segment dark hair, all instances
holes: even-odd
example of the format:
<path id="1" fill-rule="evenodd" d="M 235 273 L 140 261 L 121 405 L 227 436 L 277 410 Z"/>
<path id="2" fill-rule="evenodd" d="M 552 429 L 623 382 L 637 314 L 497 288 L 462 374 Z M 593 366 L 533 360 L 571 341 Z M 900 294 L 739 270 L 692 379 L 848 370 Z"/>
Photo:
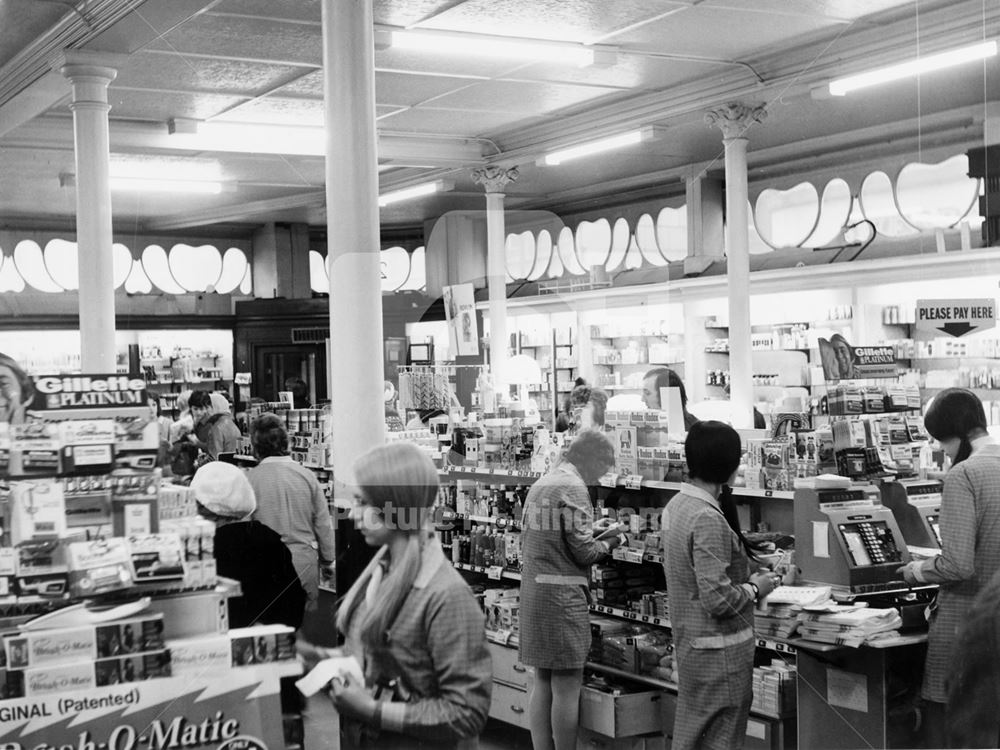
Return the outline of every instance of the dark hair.
<path id="1" fill-rule="evenodd" d="M 308 393 L 308 387 L 305 381 L 300 376 L 289 376 L 285 381 L 285 388 L 293 393 L 294 396 L 305 397 Z"/>
<path id="2" fill-rule="evenodd" d="M 35 391 L 32 378 L 24 370 L 17 361 L 8 355 L 0 353 L 0 366 L 7 367 L 16 376 L 21 393 L 24 402 L 30 401 L 34 397 Z"/>
<path id="3" fill-rule="evenodd" d="M 960 438 L 960 446 L 952 465 L 957 464 L 969 457 L 972 451 L 970 435 L 977 430 L 987 432 L 988 426 L 983 405 L 979 398 L 971 391 L 961 388 L 950 388 L 942 391 L 934 398 L 924 418 L 924 425 L 930 435 L 939 441 L 954 438 Z"/>
<path id="4" fill-rule="evenodd" d="M 569 417 L 575 407 L 583 407 L 589 404 L 594 404 L 594 420 L 596 424 L 601 425 L 605 424 L 605 416 L 608 399 L 607 393 L 603 389 L 583 384 L 574 386 L 567 400 L 566 412 Z"/>
<path id="5" fill-rule="evenodd" d="M 423 424 L 427 425 L 431 419 L 440 416 L 446 416 L 447 412 L 439 408 L 435 408 L 431 409 L 425 409 L 419 410 L 418 414 L 420 419 Z"/>
<path id="6" fill-rule="evenodd" d="M 194 390 L 191 394 L 188 400 L 188 404 L 189 408 L 193 407 L 200 408 L 211 408 L 211 400 L 209 392 L 202 390 Z"/>
<path id="7" fill-rule="evenodd" d="M 666 367 L 657 367 L 651 369 L 644 374 L 643 381 L 655 376 L 657 389 L 668 387 L 674 387 L 679 389 L 680 398 L 682 407 L 686 412 L 687 400 L 687 396 L 685 387 L 679 375 L 671 369 Z"/>
<path id="8" fill-rule="evenodd" d="M 283 419 L 272 413 L 264 413 L 252 423 L 252 443 L 254 451 L 258 458 L 263 458 L 275 456 L 285 456 L 289 454 L 288 436 Z"/>
<path id="9" fill-rule="evenodd" d="M 614 465 L 614 447 L 609 437 L 603 432 L 596 429 L 585 429 L 576 435 L 563 452 L 563 459 L 574 465 L 578 470 L 586 483 L 591 484 Z"/>
<path id="10" fill-rule="evenodd" d="M 710 483 L 723 485 L 719 498 L 721 511 L 727 523 L 739 539 L 748 556 L 755 560 L 760 547 L 749 542 L 741 531 L 738 514 L 731 488 L 727 483 L 740 464 L 742 455 L 741 439 L 736 430 L 723 422 L 708 420 L 695 423 L 689 428 L 685 443 L 685 453 L 689 476 Z"/>

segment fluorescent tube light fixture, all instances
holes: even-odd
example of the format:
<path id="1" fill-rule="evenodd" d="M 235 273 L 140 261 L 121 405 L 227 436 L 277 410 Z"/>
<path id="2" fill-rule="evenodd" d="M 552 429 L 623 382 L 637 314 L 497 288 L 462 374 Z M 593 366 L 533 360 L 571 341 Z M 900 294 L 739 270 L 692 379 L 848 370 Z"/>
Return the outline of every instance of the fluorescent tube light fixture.
<path id="1" fill-rule="evenodd" d="M 108 181 L 111 191 L 165 192 L 195 194 L 216 194 L 235 189 L 233 185 L 216 181 L 133 177 L 127 176 L 111 176 Z M 76 188 L 77 184 L 75 174 L 64 173 L 59 176 L 61 188 Z"/>
<path id="2" fill-rule="evenodd" d="M 378 201 L 379 205 L 383 206 L 399 202 L 440 192 L 450 191 L 454 187 L 453 183 L 443 180 L 437 180 L 432 182 L 419 184 L 411 187 L 385 193 L 380 195 Z"/>
<path id="3" fill-rule="evenodd" d="M 645 126 L 639 129 L 581 144 L 549 153 L 537 161 L 540 166 L 554 166 L 575 159 L 622 148 L 643 142 L 657 139 L 662 134 L 663 128 L 658 126 Z"/>
<path id="4" fill-rule="evenodd" d="M 598 53 L 607 51 L 577 43 L 444 31 L 401 30 L 388 32 L 389 46 L 399 49 L 419 50 L 443 54 L 512 59 L 544 61 L 574 65 L 582 67 L 594 64 Z"/>
<path id="5" fill-rule="evenodd" d="M 863 73 L 833 80 L 828 85 L 829 95 L 842 96 L 852 91 L 943 69 L 996 56 L 998 50 L 996 41 L 990 41 L 918 58 L 912 60 Z"/>

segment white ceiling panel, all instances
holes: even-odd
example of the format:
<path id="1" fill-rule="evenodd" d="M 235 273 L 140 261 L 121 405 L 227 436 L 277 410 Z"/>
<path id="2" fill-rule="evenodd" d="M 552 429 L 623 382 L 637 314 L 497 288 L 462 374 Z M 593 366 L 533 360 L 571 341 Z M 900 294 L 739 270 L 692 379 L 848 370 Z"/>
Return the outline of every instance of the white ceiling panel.
<path id="1" fill-rule="evenodd" d="M 321 23 L 321 7 L 320 0 L 222 0 L 211 9 L 216 13 L 223 13 L 306 22 Z"/>
<path id="2" fill-rule="evenodd" d="M 613 95 L 622 95 L 620 90 L 603 87 L 535 82 L 489 81 L 480 83 L 453 94 L 447 94 L 433 100 L 428 106 L 449 108 L 470 111 L 518 112 L 529 114 L 546 114 Z"/>
<path id="3" fill-rule="evenodd" d="M 270 96 L 246 102 L 219 116 L 219 120 L 319 127 L 324 124 L 324 105 L 322 100 L 284 98 L 275 96 Z"/>
<path id="4" fill-rule="evenodd" d="M 120 71 L 113 85 L 122 87 L 173 91 L 184 89 L 220 93 L 238 93 L 251 96 L 264 93 L 281 84 L 310 73 L 312 69 L 290 66 L 223 59 L 214 59 L 197 56 L 187 56 L 174 52 L 139 52 L 130 58 L 130 64 Z"/>
<path id="5" fill-rule="evenodd" d="M 473 59 L 463 55 L 389 48 L 375 51 L 375 65 L 377 70 L 392 71 L 404 71 L 418 73 L 454 76 L 461 78 L 474 77 L 493 78 L 521 67 L 521 63 L 486 57 Z"/>
<path id="6" fill-rule="evenodd" d="M 399 73 L 377 72 L 375 78 L 375 93 L 377 102 L 389 105 L 413 106 L 430 99 L 433 99 L 450 92 L 457 92 L 479 82 L 474 79 L 461 79 L 446 77 Z"/>
<path id="7" fill-rule="evenodd" d="M 742 0 L 704 0 L 705 7 L 739 11 L 772 13 L 780 15 L 822 16 L 832 20 L 847 21 L 854 21 L 864 16 L 898 8 L 913 11 L 916 7 L 915 0 L 792 0 L 755 0 L 749 3 Z"/>
<path id="8" fill-rule="evenodd" d="M 111 88 L 109 92 L 109 101 L 111 105 L 110 117 L 116 119 L 127 119 L 165 122 L 171 118 L 179 117 L 197 119 L 208 119 L 244 101 L 242 97 L 194 93 L 140 91 L 136 90 Z"/>
<path id="9" fill-rule="evenodd" d="M 619 54 L 613 66 L 590 66 L 578 68 L 548 63 L 533 63 L 509 74 L 505 77 L 517 80 L 548 81 L 563 83 L 580 83 L 626 89 L 648 90 L 658 90 L 697 78 L 730 75 L 745 75 L 746 71 L 738 67 L 672 59 L 659 59 L 641 55 Z"/>
<path id="10" fill-rule="evenodd" d="M 443 11 L 465 0 L 374 0 L 374 21 L 378 24 L 401 26 L 409 26 Z"/>
<path id="11" fill-rule="evenodd" d="M 295 64 L 322 65 L 322 38 L 320 26 L 280 22 L 206 13 L 196 17 L 170 32 L 150 46 L 156 49 L 258 60 L 272 60 Z"/>
<path id="12" fill-rule="evenodd" d="M 422 107 L 417 109 L 410 109 L 384 118 L 379 121 L 379 127 L 392 131 L 439 134 L 474 137 L 515 127 L 539 122 L 541 118 L 524 114 L 520 112 L 486 112 L 460 111 Z"/>

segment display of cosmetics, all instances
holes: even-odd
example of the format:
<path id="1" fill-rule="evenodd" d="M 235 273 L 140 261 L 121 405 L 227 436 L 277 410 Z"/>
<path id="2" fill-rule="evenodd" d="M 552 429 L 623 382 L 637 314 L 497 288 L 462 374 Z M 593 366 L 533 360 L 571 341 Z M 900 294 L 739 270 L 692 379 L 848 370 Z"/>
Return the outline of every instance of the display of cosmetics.
<path id="1" fill-rule="evenodd" d="M 501 566 L 514 570 L 519 570 L 521 566 L 521 541 L 519 532 L 497 530 L 484 526 L 477 526 L 467 533 L 445 530 L 441 531 L 443 545 L 450 545 L 452 562 L 480 567 Z"/>
<path id="2" fill-rule="evenodd" d="M 669 611 L 668 596 L 666 591 L 655 591 L 648 594 L 642 594 L 638 603 L 640 614 L 663 619 L 669 619 Z"/>
<path id="3" fill-rule="evenodd" d="M 439 492 L 439 504 L 463 515 L 506 519 L 514 523 L 520 523 L 528 487 L 521 485 L 492 485 L 462 481 L 458 483 L 443 486 Z"/>

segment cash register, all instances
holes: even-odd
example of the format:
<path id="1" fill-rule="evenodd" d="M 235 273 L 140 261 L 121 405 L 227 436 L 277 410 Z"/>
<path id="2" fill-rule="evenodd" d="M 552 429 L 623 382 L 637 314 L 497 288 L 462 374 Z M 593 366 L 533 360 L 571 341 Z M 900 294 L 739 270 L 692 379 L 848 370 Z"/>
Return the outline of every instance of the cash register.
<path id="1" fill-rule="evenodd" d="M 882 503 L 891 510 L 907 544 L 913 546 L 939 549 L 941 545 L 939 519 L 943 484 L 937 480 L 909 479 L 882 483 Z"/>

